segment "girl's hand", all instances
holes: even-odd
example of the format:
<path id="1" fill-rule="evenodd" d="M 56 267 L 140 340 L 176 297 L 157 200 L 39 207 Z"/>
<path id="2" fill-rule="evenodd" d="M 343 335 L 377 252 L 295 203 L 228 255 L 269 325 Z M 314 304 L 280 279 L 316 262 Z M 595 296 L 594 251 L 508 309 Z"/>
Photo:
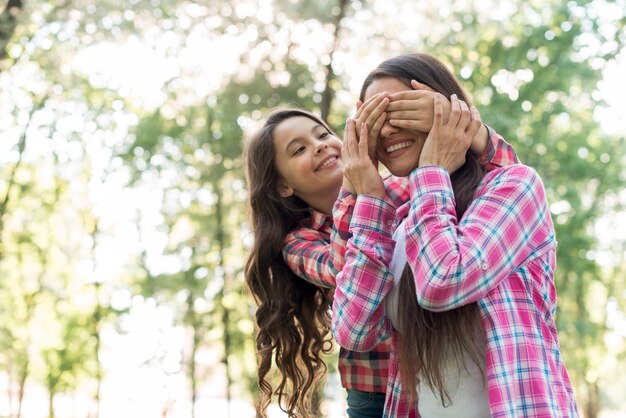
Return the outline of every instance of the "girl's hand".
<path id="1" fill-rule="evenodd" d="M 356 136 L 356 121 L 349 119 L 346 126 L 342 151 L 342 158 L 344 165 L 344 177 L 350 183 L 357 194 L 366 194 L 384 199 L 385 193 L 383 181 L 376 167 L 369 156 L 368 151 L 368 130 L 366 122 L 361 124 L 360 140 Z"/>
<path id="2" fill-rule="evenodd" d="M 433 125 L 433 102 L 434 98 L 437 93 L 431 90 L 425 85 L 411 79 L 411 85 L 414 90 L 408 90 L 396 93 L 389 96 L 390 101 L 387 110 L 388 118 L 391 125 L 402 128 L 424 132 L 429 132 Z M 442 100 L 443 118 L 443 123 L 447 122 L 450 111 L 450 104 L 446 99 Z"/>
<path id="3" fill-rule="evenodd" d="M 450 116 L 447 122 L 443 123 L 443 114 L 442 103 L 445 99 L 438 94 L 434 99 L 434 119 L 433 126 L 422 149 L 418 166 L 437 165 L 444 167 L 451 174 L 464 164 L 466 153 L 474 137 L 482 125 L 478 111 L 475 107 L 469 108 L 465 102 L 459 100 L 456 95 L 452 95 Z"/>
<path id="4" fill-rule="evenodd" d="M 369 133 L 367 138 L 368 150 L 368 154 L 376 167 L 378 167 L 378 162 L 376 156 L 376 146 L 381 129 L 387 116 L 386 109 L 389 102 L 386 93 L 380 93 L 372 97 L 365 102 L 357 101 L 357 112 L 355 117 L 357 136 L 360 140 L 361 125 L 365 124 Z"/>

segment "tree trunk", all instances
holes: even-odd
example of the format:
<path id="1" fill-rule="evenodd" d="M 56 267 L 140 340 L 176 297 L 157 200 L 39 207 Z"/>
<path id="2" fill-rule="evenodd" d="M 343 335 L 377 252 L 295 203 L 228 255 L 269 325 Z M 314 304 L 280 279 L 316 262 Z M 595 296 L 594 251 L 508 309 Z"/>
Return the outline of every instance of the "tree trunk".
<path id="1" fill-rule="evenodd" d="M 5 8 L 0 14 L 0 64 L 2 61 L 7 55 L 7 46 L 14 33 L 17 26 L 17 21 L 16 16 L 23 10 L 23 4 L 22 0 L 9 0 Z M 2 66 L 0 65 L 0 71 L 2 70 Z"/>
<path id="2" fill-rule="evenodd" d="M 339 0 L 339 12 L 334 21 L 334 33 L 333 44 L 330 52 L 329 53 L 329 61 L 326 67 L 326 79 L 325 88 L 322 94 L 322 100 L 320 105 L 321 115 L 322 119 L 326 121 L 330 113 L 332 103 L 335 93 L 332 84 L 336 77 L 332 65 L 332 56 L 339 46 L 341 23 L 342 20 L 345 16 L 347 6 L 349 2 L 348 0 Z"/>
<path id="3" fill-rule="evenodd" d="M 599 414 L 600 410 L 600 406 L 599 387 L 597 380 L 593 382 L 586 382 L 587 388 L 588 397 L 586 411 L 586 418 L 597 418 Z"/>
<path id="4" fill-rule="evenodd" d="M 49 392 L 49 407 L 48 418 L 54 418 L 54 408 L 53 404 L 55 393 L 53 389 L 50 389 Z"/>
<path id="5" fill-rule="evenodd" d="M 6 367 L 7 381 L 8 379 L 7 391 L 6 395 L 8 400 L 8 406 L 9 416 L 13 415 L 12 414 L 13 409 L 13 366 L 10 361 L 9 361 Z"/>
<path id="6" fill-rule="evenodd" d="M 193 290 L 193 283 L 190 283 L 189 289 L 189 295 L 187 299 L 187 313 L 186 313 L 188 325 L 190 326 L 192 334 L 192 344 L 191 351 L 188 363 L 188 371 L 190 384 L 191 400 L 191 418 L 195 418 L 195 408 L 197 400 L 196 355 L 199 346 L 200 338 L 199 327 L 194 308 L 195 299 Z M 187 282 L 194 280 L 193 275 L 193 270 L 191 269 L 185 273 Z"/>
<path id="7" fill-rule="evenodd" d="M 27 356 L 23 363 L 21 369 L 20 367 L 21 373 L 19 377 L 18 390 L 18 409 L 16 418 L 21 418 L 22 408 L 25 389 L 25 383 L 27 379 L 29 367 L 28 360 Z"/>
<path id="8" fill-rule="evenodd" d="M 26 145 L 27 137 L 27 132 L 33 115 L 37 110 L 41 109 L 47 100 L 47 96 L 44 96 L 41 101 L 34 105 L 31 110 L 27 121 L 18 143 L 18 159 L 11 171 L 9 178 L 5 196 L 0 203 L 0 264 L 2 261 L 4 252 L 4 248 L 2 242 L 3 233 L 5 222 L 5 217 L 7 213 L 12 190 L 15 185 L 15 179 L 17 171 L 22 161 Z"/>
<path id="9" fill-rule="evenodd" d="M 218 182 L 214 182 L 214 187 L 217 197 L 215 208 L 216 212 L 217 231 L 216 236 L 218 244 L 219 260 L 219 266 L 223 276 L 223 283 L 221 299 L 222 303 L 222 321 L 224 336 L 224 353 L 223 362 L 225 366 L 226 378 L 227 382 L 226 389 L 227 410 L 228 410 L 227 417 L 230 417 L 231 393 L 232 380 L 230 373 L 229 355 L 231 351 L 231 340 L 229 330 L 229 309 L 224 305 L 223 301 L 224 297 L 227 293 L 227 285 L 226 272 L 224 260 L 225 245 L 225 240 L 223 220 L 222 193 Z"/>
<path id="10" fill-rule="evenodd" d="M 102 308 L 100 302 L 100 289 L 101 283 L 96 280 L 94 284 L 96 296 L 96 308 L 94 314 L 94 324 L 93 335 L 95 339 L 95 347 L 94 352 L 96 363 L 96 382 L 95 407 L 95 418 L 99 418 L 102 380 L 102 368 L 99 359 L 99 353 L 101 345 L 101 339 L 99 333 L 102 314 Z M 95 247 L 95 233 L 92 234 L 94 241 L 94 249 Z"/>

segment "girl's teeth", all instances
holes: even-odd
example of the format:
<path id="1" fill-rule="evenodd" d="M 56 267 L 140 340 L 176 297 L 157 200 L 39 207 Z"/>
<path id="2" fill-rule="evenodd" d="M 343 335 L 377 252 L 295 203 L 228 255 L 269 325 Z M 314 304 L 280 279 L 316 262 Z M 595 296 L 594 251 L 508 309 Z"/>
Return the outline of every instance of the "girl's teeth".
<path id="1" fill-rule="evenodd" d="M 328 160 L 321 166 L 319 167 L 322 169 L 328 166 L 332 163 L 338 158 L 336 157 L 334 157 Z"/>

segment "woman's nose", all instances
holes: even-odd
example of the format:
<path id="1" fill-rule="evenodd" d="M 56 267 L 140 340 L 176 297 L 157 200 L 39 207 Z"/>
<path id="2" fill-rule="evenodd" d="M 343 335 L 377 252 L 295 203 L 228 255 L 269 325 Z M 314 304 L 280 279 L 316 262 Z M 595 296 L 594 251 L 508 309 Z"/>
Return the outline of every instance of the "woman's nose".
<path id="1" fill-rule="evenodd" d="M 388 120 L 386 120 L 383 125 L 380 132 L 380 136 L 383 138 L 388 138 L 399 131 L 399 128 L 394 126 L 390 124 Z"/>

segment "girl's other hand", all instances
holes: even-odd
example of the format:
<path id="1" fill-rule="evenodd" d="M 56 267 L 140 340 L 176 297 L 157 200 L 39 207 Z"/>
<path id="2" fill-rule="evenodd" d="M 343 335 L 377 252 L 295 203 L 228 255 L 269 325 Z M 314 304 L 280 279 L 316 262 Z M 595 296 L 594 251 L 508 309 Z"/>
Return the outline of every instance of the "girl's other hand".
<path id="1" fill-rule="evenodd" d="M 434 98 L 437 93 L 433 91 L 427 86 L 412 79 L 411 84 L 413 90 L 408 90 L 396 93 L 389 96 L 390 103 L 387 107 L 388 120 L 391 125 L 401 128 L 424 132 L 429 132 L 433 125 L 433 108 Z M 443 118 L 443 122 L 446 123 L 448 119 L 450 111 L 450 102 L 446 99 L 442 100 Z"/>
<path id="2" fill-rule="evenodd" d="M 368 154 L 376 167 L 378 167 L 378 162 L 376 158 L 376 146 L 380 132 L 387 116 L 386 109 L 389 103 L 389 100 L 384 92 L 373 96 L 364 103 L 357 101 L 357 111 L 355 118 L 357 136 L 360 140 L 361 125 L 365 124 L 369 133 L 367 138 L 368 150 Z"/>
<path id="3" fill-rule="evenodd" d="M 420 155 L 419 166 L 436 165 L 444 167 L 451 174 L 463 165 L 465 161 L 465 155 L 474 137 L 482 125 L 479 113 L 475 107 L 469 108 L 465 102 L 458 99 L 456 95 L 452 95 L 450 115 L 448 121 L 444 124 L 442 102 L 446 99 L 437 94 L 433 101 L 434 111 L 434 119 L 433 126 L 425 142 Z"/>
<path id="4" fill-rule="evenodd" d="M 359 138 L 357 138 L 356 131 L 356 122 L 350 118 L 347 122 L 344 137 L 344 142 L 342 150 L 342 158 L 344 165 L 344 177 L 350 183 L 357 194 L 364 194 L 374 196 L 380 198 L 384 198 L 385 192 L 383 181 L 376 167 L 369 156 L 368 151 L 368 131 L 366 123 L 362 123 Z"/>

